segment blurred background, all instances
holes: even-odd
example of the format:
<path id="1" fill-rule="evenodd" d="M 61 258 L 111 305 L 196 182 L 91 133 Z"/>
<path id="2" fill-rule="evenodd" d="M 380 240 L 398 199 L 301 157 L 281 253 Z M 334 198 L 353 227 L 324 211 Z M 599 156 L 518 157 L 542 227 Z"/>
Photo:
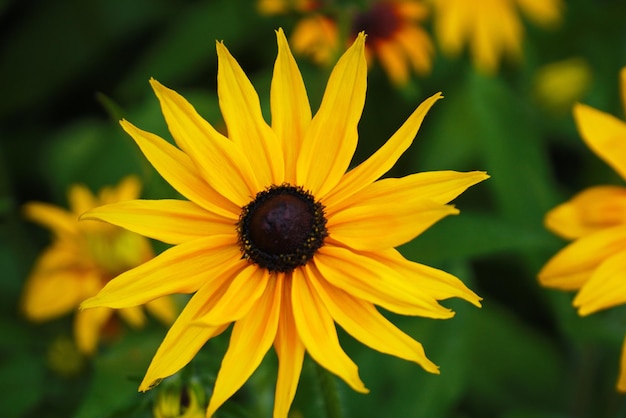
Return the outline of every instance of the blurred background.
<path id="1" fill-rule="evenodd" d="M 543 228 L 544 213 L 588 186 L 624 182 L 583 144 L 572 118 L 571 107 L 577 100 L 624 120 L 618 72 L 626 63 L 626 2 L 621 0 L 538 2 L 555 5 L 556 15 L 529 13 L 531 1 L 499 0 L 519 23 L 518 52 L 497 57 L 491 64 L 477 57 L 468 45 L 448 51 L 437 21 L 455 1 L 422 1 L 418 12 L 407 13 L 408 25 L 418 28 L 426 53 L 414 52 L 404 66 L 372 48 L 366 101 L 354 165 L 381 146 L 423 99 L 441 90 L 445 97 L 431 109 L 414 143 L 388 175 L 395 176 L 430 170 L 486 170 L 492 178 L 468 190 L 454 202 L 462 214 L 445 219 L 400 249 L 409 259 L 454 273 L 483 298 L 482 310 L 456 299 L 442 302 L 458 313 L 447 321 L 387 315 L 402 329 L 423 344 L 430 359 L 440 366 L 441 376 L 430 375 L 416 365 L 372 351 L 339 331 L 343 347 L 359 366 L 361 377 L 372 393 L 362 396 L 338 381 L 346 417 L 460 417 L 545 418 L 626 416 L 626 399 L 615 391 L 626 310 L 619 307 L 580 319 L 571 305 L 573 294 L 540 288 L 536 276 L 541 266 L 566 243 Z M 24 1 L 0 0 L 0 393 L 0 415 L 6 417 L 152 417 L 159 402 L 189 402 L 189 387 L 208 397 L 228 340 L 225 334 L 209 342 L 189 366 L 148 393 L 137 393 L 138 385 L 167 328 L 152 318 L 140 331 L 120 325 L 114 336 L 103 340 L 96 354 L 86 357 L 73 346 L 72 314 L 41 323 L 28 321 L 20 309 L 23 287 L 38 256 L 51 242 L 51 232 L 24 218 L 21 206 L 28 201 L 41 201 L 67 208 L 67 189 L 76 182 L 95 191 L 133 173 L 142 180 L 142 198 L 177 198 L 173 189 L 158 176 L 117 122 L 122 116 L 142 128 L 171 139 L 148 81 L 151 76 L 185 96 L 207 120 L 223 131 L 216 90 L 216 40 L 223 40 L 256 86 L 268 122 L 270 81 L 277 48 L 274 30 L 281 26 L 289 38 L 315 110 L 319 103 L 331 67 L 357 30 L 366 29 L 371 47 L 398 28 L 384 19 L 386 6 L 398 17 L 405 2 L 345 1 L 256 1 L 91 0 Z M 271 350 L 257 372 L 218 412 L 217 417 L 271 417 L 276 370 L 276 357 Z M 314 371 L 307 358 L 292 411 L 293 417 L 322 417 Z M 514 25 L 494 5 L 482 11 L 480 2 L 470 2 L 481 16 L 494 13 L 494 40 L 503 38 L 496 28 Z M 319 15 L 332 24 L 307 30 L 302 23 Z M 308 32 L 318 43 L 306 44 Z M 156 253 L 167 247 L 155 241 Z M 175 300 L 182 308 L 186 296 Z"/>

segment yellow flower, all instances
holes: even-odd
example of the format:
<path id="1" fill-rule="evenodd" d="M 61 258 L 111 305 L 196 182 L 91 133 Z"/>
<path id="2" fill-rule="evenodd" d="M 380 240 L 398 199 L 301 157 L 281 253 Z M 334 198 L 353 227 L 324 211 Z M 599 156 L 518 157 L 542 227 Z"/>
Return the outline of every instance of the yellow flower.
<path id="1" fill-rule="evenodd" d="M 547 109 L 557 113 L 561 111 L 569 111 L 574 103 L 582 97 L 591 82 L 592 75 L 590 66 L 584 59 L 575 57 L 547 64 L 540 68 L 535 75 L 533 90 L 535 98 Z"/>
<path id="2" fill-rule="evenodd" d="M 581 192 L 568 201 L 551 210 L 546 216 L 545 222 L 548 229 L 563 237 L 574 241 L 551 258 L 539 273 L 539 280 L 542 285 L 563 290 L 579 290 L 572 303 L 582 316 L 626 303 L 626 287 L 623 279 L 626 272 L 626 186 L 603 185 L 591 187 Z M 582 104 L 574 106 L 574 116 L 579 132 L 587 145 L 626 181 L 626 123 L 608 114 Z M 622 350 L 621 371 L 617 386 L 620 391 L 626 392 L 626 344 Z M 626 66 L 621 70 L 622 100 L 626 110 Z"/>
<path id="3" fill-rule="evenodd" d="M 408 81 L 411 69 L 420 75 L 430 74 L 434 49 L 429 35 L 420 25 L 428 15 L 428 9 L 422 2 L 414 0 L 386 0 L 375 2 L 364 12 L 357 14 L 352 25 L 352 31 L 354 35 L 364 30 L 368 35 L 368 44 L 365 49 L 378 60 L 392 82 L 398 85 L 403 85 Z"/>
<path id="4" fill-rule="evenodd" d="M 494 74 L 498 69 L 500 57 L 506 55 L 513 60 L 519 60 L 522 55 L 522 43 L 524 31 L 517 7 L 533 22 L 544 27 L 554 26 L 560 22 L 563 5 L 561 0 L 486 0 L 478 1 L 456 0 L 431 0 L 434 11 L 434 30 L 441 48 L 444 53 L 451 56 L 456 56 L 460 54 L 465 43 L 469 44 L 470 53 L 474 66 L 480 71 L 486 74 Z"/>
<path id="5" fill-rule="evenodd" d="M 428 15 L 428 9 L 422 2 L 414 0 L 385 0 L 374 2 L 354 15 L 350 22 L 350 38 L 354 40 L 361 31 L 368 33 L 368 42 L 365 48 L 368 62 L 372 62 L 377 59 L 393 83 L 397 85 L 402 85 L 409 81 L 411 69 L 421 76 L 430 73 L 434 48 L 429 35 L 420 25 Z M 339 31 L 336 21 L 322 14 L 313 14 L 300 20 L 294 29 L 291 39 L 294 52 L 310 56 L 319 64 L 330 64 L 339 46 Z"/>
<path id="6" fill-rule="evenodd" d="M 160 174 L 188 200 L 135 200 L 93 209 L 85 217 L 100 219 L 174 245 L 156 258 L 113 279 L 98 295 L 82 303 L 83 308 L 99 307 L 127 308 L 170 293 L 195 293 L 168 333 L 154 357 L 139 388 L 143 392 L 184 367 L 210 338 L 214 337 L 234 323 L 227 352 L 223 359 L 207 411 L 209 417 L 246 382 L 273 344 L 279 360 L 274 417 L 286 417 L 296 390 L 305 351 L 319 364 L 344 380 L 355 391 L 367 392 L 354 363 L 340 347 L 335 322 L 360 341 L 378 351 L 416 362 L 432 374 L 439 369 L 427 358 L 421 345 L 399 330 L 376 310 L 375 304 L 394 313 L 448 319 L 454 314 L 437 301 L 458 296 L 480 307 L 479 297 L 451 274 L 404 259 L 394 247 L 407 242 L 445 216 L 459 212 L 447 203 L 468 187 L 488 177 L 483 172 L 429 172 L 378 180 L 410 145 L 427 111 L 441 97 L 439 92 L 423 102 L 383 147 L 360 165 L 346 173 L 358 141 L 357 127 L 365 101 L 367 67 L 364 50 L 365 34 L 360 34 L 332 71 L 319 109 L 313 118 L 305 87 L 282 30 L 277 30 L 278 50 L 271 88 L 271 126 L 264 121 L 258 96 L 246 75 L 222 43 L 217 43 L 219 104 L 228 129 L 228 137 L 220 135 L 182 96 L 151 79 L 152 84 L 176 146 L 123 120 L 122 125 Z"/>
<path id="7" fill-rule="evenodd" d="M 48 228 L 54 233 L 53 242 L 39 258 L 26 282 L 20 307 L 27 318 L 34 321 L 47 321 L 75 311 L 83 300 L 95 295 L 111 278 L 152 258 L 153 254 L 149 241 L 144 237 L 117 227 L 99 222 L 78 222 L 79 216 L 84 212 L 100 205 L 137 198 L 141 188 L 136 177 L 126 177 L 116 189 L 108 187 L 101 190 L 99 196 L 94 196 L 84 185 L 73 185 L 68 192 L 70 211 L 40 201 L 25 204 L 24 211 L 27 218 Z M 74 332 L 78 348 L 84 353 L 89 354 L 96 350 L 99 337 L 114 311 L 107 308 L 99 308 L 94 310 L 77 312 L 74 321 Z M 166 324 L 171 323 L 176 315 L 173 304 L 167 297 L 147 303 L 146 308 Z M 118 312 L 132 327 L 141 327 L 146 320 L 140 307 L 129 307 Z"/>

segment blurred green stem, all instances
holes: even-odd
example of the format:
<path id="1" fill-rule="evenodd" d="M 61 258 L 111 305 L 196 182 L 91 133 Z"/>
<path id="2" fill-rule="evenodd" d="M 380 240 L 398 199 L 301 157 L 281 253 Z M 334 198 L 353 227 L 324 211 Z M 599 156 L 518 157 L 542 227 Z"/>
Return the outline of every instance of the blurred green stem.
<path id="1" fill-rule="evenodd" d="M 333 375 L 320 365 L 315 362 L 315 366 L 322 396 L 323 408 L 325 409 L 327 418 L 342 418 L 343 414 L 337 386 L 335 378 Z"/>

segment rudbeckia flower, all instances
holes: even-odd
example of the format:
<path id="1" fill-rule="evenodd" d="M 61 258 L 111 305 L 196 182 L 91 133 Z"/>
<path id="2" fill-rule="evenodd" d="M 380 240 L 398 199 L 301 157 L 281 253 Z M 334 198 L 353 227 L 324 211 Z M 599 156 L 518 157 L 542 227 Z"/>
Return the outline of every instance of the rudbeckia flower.
<path id="1" fill-rule="evenodd" d="M 23 207 L 26 218 L 48 228 L 54 233 L 54 240 L 39 258 L 26 282 L 21 303 L 21 310 L 28 319 L 39 322 L 53 319 L 77 310 L 74 320 L 74 333 L 78 348 L 85 354 L 92 354 L 97 347 L 100 335 L 115 311 L 104 307 L 92 310 L 77 311 L 78 306 L 84 300 L 97 294 L 110 279 L 151 259 L 154 255 L 148 240 L 144 237 L 115 226 L 93 221 L 79 222 L 78 218 L 84 212 L 100 205 L 138 198 L 141 185 L 136 177 L 128 176 L 116 187 L 104 187 L 96 197 L 84 185 L 73 185 L 68 193 L 70 211 L 44 202 L 29 202 Z M 171 324 L 176 316 L 175 308 L 169 297 L 146 302 L 146 309 L 167 325 Z M 118 310 L 119 315 L 132 327 L 141 327 L 146 319 L 141 307 L 136 306 Z"/>
<path id="2" fill-rule="evenodd" d="M 626 287 L 623 282 L 626 271 L 626 186 L 602 185 L 585 189 L 570 200 L 556 207 L 546 215 L 545 222 L 548 229 L 560 236 L 574 241 L 549 260 L 539 273 L 539 281 L 543 286 L 569 291 L 579 291 L 572 302 L 581 316 L 626 303 Z M 626 122 L 611 115 L 582 104 L 576 104 L 573 111 L 579 133 L 590 149 L 626 180 Z M 626 392 L 626 343 L 622 350 L 621 369 L 617 385 L 619 391 Z M 626 67 L 621 70 L 622 98 L 626 110 Z"/>
<path id="3" fill-rule="evenodd" d="M 480 71 L 489 75 L 497 72 L 499 65 L 500 58 L 505 55 L 514 60 L 519 60 L 522 55 L 522 45 L 524 30 L 521 18 L 517 9 L 521 10 L 529 20 L 543 27 L 552 27 L 560 22 L 563 5 L 561 0 L 490 0 L 478 1 L 456 0 L 432 0 L 434 24 L 434 30 L 440 46 L 445 55 L 456 56 L 460 54 L 466 42 L 469 46 L 470 53 L 474 66 Z"/>
<path id="4" fill-rule="evenodd" d="M 434 48 L 429 35 L 420 25 L 428 16 L 428 9 L 421 1 L 401 0 L 385 0 L 372 3 L 367 10 L 357 14 L 352 24 L 352 31 L 355 36 L 361 31 L 365 31 L 368 35 L 368 43 L 366 47 L 366 53 L 378 60 L 390 79 L 397 85 L 404 85 L 409 79 L 411 69 L 420 75 L 426 75 L 430 73 Z"/>
<path id="5" fill-rule="evenodd" d="M 428 372 L 438 373 L 438 367 L 427 358 L 421 345 L 399 330 L 378 311 L 376 306 L 400 314 L 446 319 L 454 314 L 437 301 L 457 296 L 479 307 L 481 299 L 452 274 L 406 260 L 394 247 L 407 242 L 444 217 L 459 212 L 447 203 L 472 185 L 488 177 L 483 172 L 430 172 L 380 180 L 412 142 L 426 113 L 441 96 L 439 92 L 422 103 L 392 137 L 366 161 L 347 172 L 358 141 L 357 126 L 364 106 L 366 87 L 365 35 L 361 33 L 332 70 L 319 110 L 312 116 L 305 87 L 282 30 L 277 30 L 278 50 L 270 93 L 272 125 L 263 120 L 259 98 L 249 79 L 222 43 L 217 43 L 219 103 L 229 136 L 220 135 L 182 96 L 151 79 L 152 84 L 176 146 L 123 120 L 121 124 L 161 175 L 188 200 L 137 200 L 109 205 L 89 211 L 84 218 L 102 220 L 174 245 L 154 259 L 117 277 L 81 307 L 129 308 L 171 293 L 194 293 L 156 353 L 138 390 L 146 391 L 186 365 L 207 341 L 233 325 L 229 346 L 222 361 L 206 414 L 210 416 L 248 380 L 273 344 L 279 360 L 274 409 L 274 417 L 286 417 L 296 390 L 305 353 L 357 391 L 367 392 L 355 364 L 340 347 L 335 322 L 370 348 L 420 364 Z"/>

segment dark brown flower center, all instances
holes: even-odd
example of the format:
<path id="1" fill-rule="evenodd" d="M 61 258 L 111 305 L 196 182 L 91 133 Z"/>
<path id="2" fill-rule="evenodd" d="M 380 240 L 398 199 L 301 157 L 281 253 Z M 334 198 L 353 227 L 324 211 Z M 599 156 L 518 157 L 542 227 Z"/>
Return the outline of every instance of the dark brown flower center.
<path id="1" fill-rule="evenodd" d="M 370 7 L 367 11 L 363 11 L 355 16 L 352 26 L 352 33 L 356 34 L 364 30 L 368 36 L 368 41 L 374 42 L 391 38 L 399 28 L 401 19 L 392 3 L 379 2 Z"/>
<path id="2" fill-rule="evenodd" d="M 271 271 L 284 272 L 289 272 L 299 266 L 306 264 L 322 245 L 327 234 L 323 205 L 315 200 L 312 195 L 301 188 L 287 184 L 272 186 L 256 195 L 253 201 L 243 208 L 237 227 L 239 242 L 243 257 L 256 264 Z"/>

